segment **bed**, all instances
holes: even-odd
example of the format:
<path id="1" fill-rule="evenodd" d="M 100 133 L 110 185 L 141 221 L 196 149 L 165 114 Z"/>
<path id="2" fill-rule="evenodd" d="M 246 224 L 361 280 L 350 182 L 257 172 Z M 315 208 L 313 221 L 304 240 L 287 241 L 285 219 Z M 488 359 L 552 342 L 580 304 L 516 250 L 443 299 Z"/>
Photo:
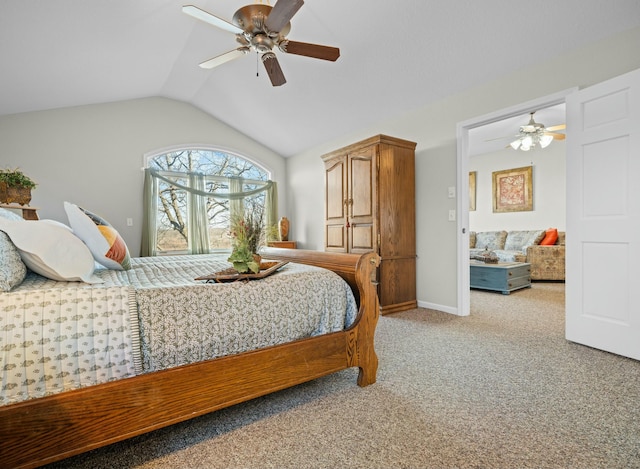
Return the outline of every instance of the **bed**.
<path id="1" fill-rule="evenodd" d="M 249 350 L 183 364 L 178 360 L 173 365 L 157 371 L 152 367 L 141 374 L 137 372 L 104 383 L 91 385 L 0 406 L 0 467 L 36 467 L 201 415 L 351 367 L 359 367 L 358 386 L 366 386 L 376 381 L 377 359 L 373 342 L 379 311 L 375 280 L 380 258 L 374 253 L 359 255 L 276 248 L 264 248 L 263 258 L 290 263 L 272 277 L 283 275 L 287 266 L 314 266 L 333 271 L 345 280 L 353 294 L 356 304 L 355 315 L 346 328 Z M 256 305 L 258 309 L 267 307 Z"/>

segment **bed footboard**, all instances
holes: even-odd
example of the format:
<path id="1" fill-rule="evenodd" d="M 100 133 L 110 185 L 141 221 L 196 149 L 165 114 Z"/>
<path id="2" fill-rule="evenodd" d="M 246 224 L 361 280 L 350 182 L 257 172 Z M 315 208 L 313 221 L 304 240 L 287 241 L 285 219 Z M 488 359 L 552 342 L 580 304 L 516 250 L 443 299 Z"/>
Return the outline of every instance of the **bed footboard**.
<path id="1" fill-rule="evenodd" d="M 359 313 L 354 325 L 346 330 L 245 353 L 174 368 L 0 407 L 0 467 L 23 468 L 37 467 L 264 395 L 351 367 L 359 367 L 358 385 L 365 386 L 375 382 L 378 362 L 373 343 L 379 312 L 374 273 L 381 259 L 374 253 L 359 255 L 270 248 L 263 252 L 264 257 L 321 266 L 333 270 L 347 280 L 359 300 Z"/>

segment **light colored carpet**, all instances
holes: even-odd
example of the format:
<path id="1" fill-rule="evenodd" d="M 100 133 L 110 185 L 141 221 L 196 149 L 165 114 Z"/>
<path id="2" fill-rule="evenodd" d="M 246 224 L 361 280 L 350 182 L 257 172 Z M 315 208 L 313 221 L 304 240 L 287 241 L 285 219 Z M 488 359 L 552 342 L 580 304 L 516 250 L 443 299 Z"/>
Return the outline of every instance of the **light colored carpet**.
<path id="1" fill-rule="evenodd" d="M 129 467 L 144 468 L 631 468 L 640 467 L 640 363 L 565 341 L 564 336 L 564 284 L 535 282 L 532 289 L 517 291 L 508 296 L 490 292 L 472 291 L 472 316 L 458 317 L 421 308 L 380 318 L 375 344 L 380 360 L 378 383 L 362 389 L 355 385 L 357 370 L 349 370 L 221 411 L 60 462 L 48 467 L 99 468 Z"/>

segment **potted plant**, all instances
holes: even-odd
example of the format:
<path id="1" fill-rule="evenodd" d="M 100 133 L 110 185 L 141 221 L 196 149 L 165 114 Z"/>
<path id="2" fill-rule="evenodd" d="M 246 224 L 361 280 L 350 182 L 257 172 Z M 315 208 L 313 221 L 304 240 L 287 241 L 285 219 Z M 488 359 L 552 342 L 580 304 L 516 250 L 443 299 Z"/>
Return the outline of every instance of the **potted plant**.
<path id="1" fill-rule="evenodd" d="M 258 253 L 259 249 L 264 242 L 265 232 L 265 228 L 263 222 L 262 213 L 249 213 L 244 216 L 240 216 L 232 218 L 230 226 L 230 233 L 232 240 L 232 253 L 228 259 L 238 273 L 259 273 L 260 269 L 260 257 Z"/>
<path id="2" fill-rule="evenodd" d="M 28 205 L 31 199 L 31 190 L 36 187 L 36 183 L 22 172 L 18 169 L 2 169 L 0 172 L 0 203 L 8 204 L 15 203 L 22 205 Z"/>

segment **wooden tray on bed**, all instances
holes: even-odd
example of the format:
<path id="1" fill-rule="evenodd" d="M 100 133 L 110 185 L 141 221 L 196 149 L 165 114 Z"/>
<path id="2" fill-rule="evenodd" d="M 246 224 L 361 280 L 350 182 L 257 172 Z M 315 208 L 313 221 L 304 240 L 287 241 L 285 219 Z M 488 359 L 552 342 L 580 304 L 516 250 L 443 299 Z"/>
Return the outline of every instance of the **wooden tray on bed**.
<path id="1" fill-rule="evenodd" d="M 260 265 L 261 269 L 259 273 L 238 273 L 235 269 L 231 268 L 194 279 L 197 280 L 204 280 L 208 283 L 213 283 L 230 282 L 242 280 L 252 280 L 264 278 L 274 273 L 290 261 L 262 261 Z"/>

